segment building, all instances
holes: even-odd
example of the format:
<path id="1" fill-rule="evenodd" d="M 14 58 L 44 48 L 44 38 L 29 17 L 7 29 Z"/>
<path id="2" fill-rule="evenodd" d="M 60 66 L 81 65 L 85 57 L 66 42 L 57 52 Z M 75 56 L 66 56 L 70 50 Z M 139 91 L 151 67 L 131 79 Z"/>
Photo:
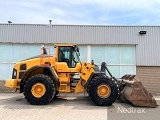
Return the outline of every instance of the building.
<path id="1" fill-rule="evenodd" d="M 40 54 L 40 49 L 42 45 L 50 49 L 50 53 L 54 55 L 54 43 L 74 43 L 80 45 L 81 61 L 86 61 L 90 62 L 93 58 L 95 64 L 100 65 L 103 61 L 107 62 L 109 68 L 115 77 L 120 77 L 126 74 L 137 74 L 140 78 L 143 83 L 149 91 L 156 93 L 160 92 L 160 54 L 159 50 L 160 40 L 160 26 L 113 26 L 91 25 L 61 25 L 39 24 L 0 24 L 0 52 L 1 50 L 0 59 L 0 80 L 4 80 L 11 77 L 13 64 L 18 61 Z"/>

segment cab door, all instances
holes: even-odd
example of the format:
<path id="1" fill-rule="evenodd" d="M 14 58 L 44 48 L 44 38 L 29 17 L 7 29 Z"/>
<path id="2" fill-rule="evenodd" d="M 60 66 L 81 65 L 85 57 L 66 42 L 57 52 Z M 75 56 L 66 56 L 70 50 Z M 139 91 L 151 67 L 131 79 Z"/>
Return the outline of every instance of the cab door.
<path id="1" fill-rule="evenodd" d="M 77 58 L 75 49 L 74 48 L 76 47 L 70 46 L 59 46 L 58 51 L 58 63 L 57 61 L 56 66 L 57 72 L 79 72 L 80 70 L 81 64 L 80 64 L 78 60 L 77 62 Z"/>

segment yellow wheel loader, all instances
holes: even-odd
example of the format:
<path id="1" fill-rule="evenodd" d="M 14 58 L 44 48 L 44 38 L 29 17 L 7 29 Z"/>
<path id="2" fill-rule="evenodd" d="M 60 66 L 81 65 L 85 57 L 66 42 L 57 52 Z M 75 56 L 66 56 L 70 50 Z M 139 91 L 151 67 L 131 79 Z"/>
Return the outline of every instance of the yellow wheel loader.
<path id="1" fill-rule="evenodd" d="M 5 85 L 6 87 L 15 88 L 21 93 L 24 93 L 25 97 L 30 104 L 37 105 L 43 105 L 47 104 L 59 93 L 72 93 L 87 92 L 90 98 L 96 105 L 103 106 L 108 106 L 113 104 L 118 97 L 123 101 L 128 101 L 137 106 L 143 106 L 156 107 L 156 102 L 151 94 L 148 93 L 139 80 L 137 81 L 135 80 L 135 76 L 127 75 L 119 79 L 114 78 L 107 68 L 106 64 L 104 61 L 101 66 L 101 71 L 93 62 L 89 63 L 85 62 L 80 62 L 79 55 L 80 57 L 79 49 L 77 45 L 73 44 L 55 44 L 55 49 L 56 51 L 54 55 L 47 54 L 47 50 L 44 47 L 41 49 L 42 53 L 41 55 L 17 62 L 14 66 L 12 75 L 12 79 L 6 80 Z M 106 76 L 106 70 L 111 76 Z"/>

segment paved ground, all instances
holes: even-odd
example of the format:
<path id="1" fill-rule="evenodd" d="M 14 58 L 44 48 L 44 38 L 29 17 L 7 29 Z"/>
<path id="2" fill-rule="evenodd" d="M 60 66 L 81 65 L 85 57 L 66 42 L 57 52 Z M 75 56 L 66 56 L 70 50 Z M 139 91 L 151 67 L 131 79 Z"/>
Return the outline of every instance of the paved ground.
<path id="1" fill-rule="evenodd" d="M 102 107 L 96 106 L 91 102 L 87 96 L 79 95 L 77 95 L 73 97 L 73 95 L 67 95 L 67 101 L 66 99 L 58 98 L 50 103 L 50 104 L 42 106 L 35 106 L 31 105 L 24 99 L 23 94 L 7 93 L 0 93 L 0 120 L 52 120 L 123 120 L 129 120 L 139 120 L 143 119 L 148 120 L 158 120 L 160 117 L 160 107 L 154 108 L 150 108 L 134 107 L 131 105 L 123 103 L 120 103 L 120 101 L 115 102 L 112 106 L 108 107 Z M 160 98 L 157 98 L 157 101 L 159 105 L 160 103 Z"/>

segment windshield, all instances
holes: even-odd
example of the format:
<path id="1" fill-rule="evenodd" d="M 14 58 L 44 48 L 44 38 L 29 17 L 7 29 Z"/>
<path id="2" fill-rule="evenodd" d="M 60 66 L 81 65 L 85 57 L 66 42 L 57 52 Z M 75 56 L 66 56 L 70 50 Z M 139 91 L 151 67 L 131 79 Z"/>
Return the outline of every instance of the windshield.
<path id="1" fill-rule="evenodd" d="M 80 48 L 76 47 L 75 48 L 73 51 L 73 61 L 77 63 L 81 61 L 80 60 L 79 55 L 80 57 L 79 49 Z"/>

